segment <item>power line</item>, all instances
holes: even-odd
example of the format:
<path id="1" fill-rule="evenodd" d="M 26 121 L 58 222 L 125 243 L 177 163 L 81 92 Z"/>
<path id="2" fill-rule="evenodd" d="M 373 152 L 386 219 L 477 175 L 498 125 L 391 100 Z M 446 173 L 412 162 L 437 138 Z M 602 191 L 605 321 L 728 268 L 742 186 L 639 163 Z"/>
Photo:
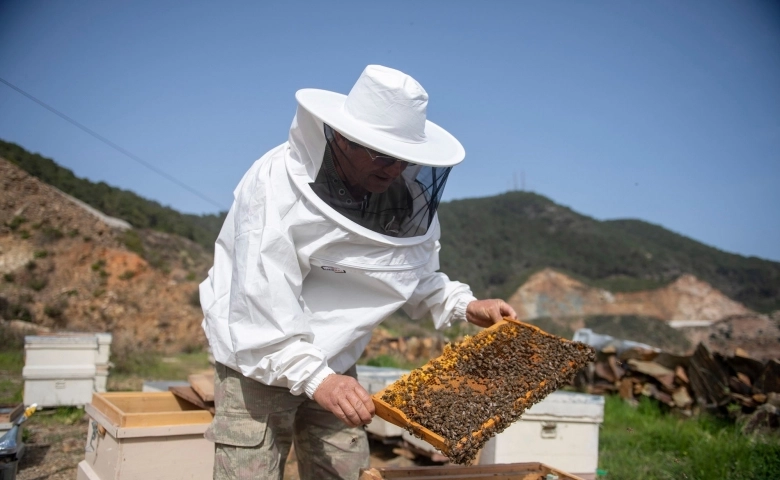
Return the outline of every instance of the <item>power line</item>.
<path id="1" fill-rule="evenodd" d="M 24 96 L 65 120 L 90 135 L 126 156 L 156 173 L 222 210 L 227 210 L 224 206 L 213 200 L 169 174 L 159 169 L 148 162 L 111 141 L 72 118 L 42 101 L 6 80 L 0 77 L 0 81 Z"/>

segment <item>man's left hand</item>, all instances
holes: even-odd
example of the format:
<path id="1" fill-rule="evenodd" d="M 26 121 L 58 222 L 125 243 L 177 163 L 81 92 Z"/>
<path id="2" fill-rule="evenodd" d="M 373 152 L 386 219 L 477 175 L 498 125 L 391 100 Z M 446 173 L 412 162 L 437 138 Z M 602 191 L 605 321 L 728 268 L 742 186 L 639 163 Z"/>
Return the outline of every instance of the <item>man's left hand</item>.
<path id="1" fill-rule="evenodd" d="M 487 299 L 485 300 L 476 300 L 469 303 L 466 310 L 466 317 L 467 321 L 481 327 L 488 327 L 503 320 L 504 317 L 509 317 L 513 319 L 517 319 L 517 315 L 512 307 L 502 300 L 498 299 Z"/>

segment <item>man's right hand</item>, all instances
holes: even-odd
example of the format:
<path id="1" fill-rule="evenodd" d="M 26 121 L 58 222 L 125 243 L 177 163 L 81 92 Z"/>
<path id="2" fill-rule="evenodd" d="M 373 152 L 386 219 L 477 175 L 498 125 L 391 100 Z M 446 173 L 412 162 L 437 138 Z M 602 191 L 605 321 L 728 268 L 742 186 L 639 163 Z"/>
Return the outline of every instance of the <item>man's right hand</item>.
<path id="1" fill-rule="evenodd" d="M 321 406 L 330 411 L 348 426 L 355 427 L 370 423 L 375 411 L 373 403 L 369 394 L 353 377 L 343 375 L 333 374 L 326 377 L 314 392 L 313 399 Z"/>

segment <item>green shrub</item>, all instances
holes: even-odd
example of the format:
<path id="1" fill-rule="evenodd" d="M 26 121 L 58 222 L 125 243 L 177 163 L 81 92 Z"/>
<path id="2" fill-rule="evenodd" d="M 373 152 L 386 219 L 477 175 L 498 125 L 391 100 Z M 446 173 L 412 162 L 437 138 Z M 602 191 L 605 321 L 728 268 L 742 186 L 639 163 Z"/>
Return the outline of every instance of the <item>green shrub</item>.
<path id="1" fill-rule="evenodd" d="M 54 305 L 46 305 L 44 308 L 44 313 L 51 318 L 58 320 L 62 318 L 64 311 L 62 305 L 56 304 Z"/>
<path id="2" fill-rule="evenodd" d="M 42 230 L 43 240 L 46 242 L 52 242 L 60 239 L 64 237 L 64 233 L 60 230 L 54 227 L 47 226 Z"/>
<path id="3" fill-rule="evenodd" d="M 13 231 L 17 230 L 20 225 L 21 225 L 27 221 L 24 217 L 19 216 L 15 216 L 10 222 L 6 223 L 7 227 Z"/>
<path id="4" fill-rule="evenodd" d="M 145 255 L 144 254 L 144 248 L 143 243 L 138 233 L 134 230 L 125 230 L 123 237 L 123 242 L 127 249 L 141 256 Z"/>
<path id="5" fill-rule="evenodd" d="M 40 250 L 34 252 L 34 258 L 45 258 L 48 256 L 49 252 L 46 250 Z"/>
<path id="6" fill-rule="evenodd" d="M 5 281 L 9 283 L 13 283 L 15 279 L 15 275 L 12 273 L 6 273 L 3 275 L 4 281 Z"/>
<path id="7" fill-rule="evenodd" d="M 133 278 L 135 276 L 136 272 L 128 270 L 121 274 L 119 277 L 122 280 L 129 280 Z"/>
<path id="8" fill-rule="evenodd" d="M 48 282 L 45 278 L 37 277 L 32 277 L 27 284 L 28 287 L 35 291 L 41 291 L 47 286 Z"/>

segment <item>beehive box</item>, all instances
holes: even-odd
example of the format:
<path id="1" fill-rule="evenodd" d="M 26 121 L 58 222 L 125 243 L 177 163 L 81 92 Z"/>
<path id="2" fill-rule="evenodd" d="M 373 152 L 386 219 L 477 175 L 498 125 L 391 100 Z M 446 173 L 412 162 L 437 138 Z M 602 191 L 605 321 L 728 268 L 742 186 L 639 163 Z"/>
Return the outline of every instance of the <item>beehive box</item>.
<path id="1" fill-rule="evenodd" d="M 479 464 L 501 464 L 514 462 L 537 461 L 571 473 L 588 480 L 595 480 L 598 462 L 599 428 L 604 418 L 604 398 L 600 396 L 570 392 L 557 391 L 551 394 L 542 401 L 534 405 L 523 414 L 520 420 L 514 423 L 486 443 L 479 455 Z"/>
<path id="2" fill-rule="evenodd" d="M 409 373 L 409 370 L 393 368 L 358 365 L 357 370 L 358 381 L 365 390 L 371 395 L 378 393 L 383 390 L 403 376 Z M 365 428 L 367 432 L 384 438 L 401 437 L 405 430 L 398 426 L 388 422 L 376 415 L 371 422 Z"/>
<path id="3" fill-rule="evenodd" d="M 66 365 L 83 366 L 95 366 L 98 353 L 98 342 L 94 334 L 77 334 L 62 333 L 58 334 L 30 336 L 25 336 L 25 367 L 46 367 Z"/>
<path id="4" fill-rule="evenodd" d="M 42 407 L 71 406 L 79 406 L 87 404 L 91 400 L 93 391 L 105 391 L 106 379 L 108 375 L 111 335 L 107 333 L 66 333 L 45 335 L 25 336 L 25 366 L 23 370 L 23 377 L 25 381 L 24 396 L 24 403 L 28 405 L 34 403 Z"/>
<path id="5" fill-rule="evenodd" d="M 77 480 L 212 479 L 214 444 L 206 440 L 203 435 L 213 417 L 208 411 L 199 409 L 168 392 L 113 392 L 109 393 L 95 393 L 91 404 L 86 405 L 86 411 L 90 418 L 86 440 L 85 459 L 79 463 Z"/>
<path id="6" fill-rule="evenodd" d="M 23 401 L 25 405 L 36 404 L 40 407 L 79 406 L 87 405 L 93 395 L 96 370 L 95 365 L 25 366 L 23 370 L 24 386 Z"/>
<path id="7" fill-rule="evenodd" d="M 470 463 L 487 440 L 513 423 L 525 410 L 570 380 L 578 370 L 594 359 L 595 353 L 591 347 L 546 333 L 535 326 L 507 319 L 455 345 L 445 347 L 443 354 L 372 397 L 379 416 L 421 438 L 446 455 L 454 462 L 464 464 Z"/>
<path id="8" fill-rule="evenodd" d="M 584 480 L 577 476 L 538 462 L 486 466 L 454 466 L 414 467 L 388 467 L 361 469 L 359 480 L 390 480 L 394 479 L 415 480 L 437 479 L 442 480 L 454 479 L 463 480 L 486 480 L 490 479 L 513 480 Z"/>

